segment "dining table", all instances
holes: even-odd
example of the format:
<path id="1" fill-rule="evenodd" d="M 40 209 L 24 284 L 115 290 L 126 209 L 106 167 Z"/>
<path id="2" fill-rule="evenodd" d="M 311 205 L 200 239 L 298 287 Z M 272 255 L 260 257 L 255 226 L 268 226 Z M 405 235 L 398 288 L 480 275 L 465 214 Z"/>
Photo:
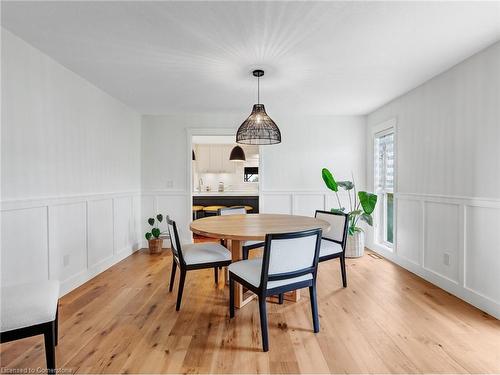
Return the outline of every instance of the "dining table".
<path id="1" fill-rule="evenodd" d="M 192 221 L 190 228 L 193 233 L 203 236 L 217 239 L 224 240 L 231 252 L 233 263 L 243 259 L 242 247 L 246 241 L 265 241 L 266 234 L 287 233 L 319 228 L 325 231 L 330 230 L 330 224 L 326 221 L 312 217 L 286 214 L 272 214 L 260 213 L 256 214 L 228 215 L 207 217 Z M 240 308 L 254 299 L 255 295 L 249 291 L 245 291 L 239 283 L 235 283 L 235 307 Z M 300 294 L 299 290 L 287 295 L 286 298 L 295 301 L 299 300 Z"/>

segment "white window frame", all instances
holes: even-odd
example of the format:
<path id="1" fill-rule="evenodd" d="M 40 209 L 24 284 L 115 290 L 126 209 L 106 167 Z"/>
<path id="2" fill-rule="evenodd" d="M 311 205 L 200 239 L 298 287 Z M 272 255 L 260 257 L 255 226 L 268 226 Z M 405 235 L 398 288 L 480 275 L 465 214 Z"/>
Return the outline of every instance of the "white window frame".
<path id="1" fill-rule="evenodd" d="M 397 183 L 397 120 L 394 118 L 377 125 L 372 128 L 372 132 L 371 141 L 373 149 L 372 156 L 373 162 L 372 166 L 373 178 L 373 190 L 378 197 L 378 203 L 374 214 L 374 243 L 390 251 L 395 251 L 396 245 L 397 227 L 396 229 L 397 203 L 396 199 Z M 393 189 L 387 189 L 379 188 L 377 184 L 375 173 L 376 162 L 375 157 L 375 143 L 376 139 L 393 132 L 394 154 L 394 163 L 393 167 L 394 171 Z M 387 207 L 387 193 L 393 193 L 393 243 L 388 242 L 386 238 L 387 232 L 387 218 L 385 214 Z"/>

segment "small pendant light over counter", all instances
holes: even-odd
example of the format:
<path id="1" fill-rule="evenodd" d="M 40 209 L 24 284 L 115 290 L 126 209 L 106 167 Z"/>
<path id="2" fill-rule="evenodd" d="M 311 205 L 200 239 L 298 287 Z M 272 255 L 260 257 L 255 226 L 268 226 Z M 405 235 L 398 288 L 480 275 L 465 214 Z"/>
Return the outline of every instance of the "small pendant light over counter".
<path id="1" fill-rule="evenodd" d="M 254 104 L 251 114 L 239 127 L 236 136 L 236 142 L 241 144 L 266 145 L 276 144 L 281 142 L 281 134 L 279 128 L 271 118 L 267 114 L 263 104 L 260 104 L 260 79 L 264 74 L 264 70 L 254 70 L 253 75 L 258 79 L 258 96 L 257 104 Z"/>
<path id="2" fill-rule="evenodd" d="M 233 161 L 246 161 L 246 157 L 243 149 L 239 146 L 235 146 L 232 150 L 230 154 L 230 158 L 229 159 Z"/>
<path id="3" fill-rule="evenodd" d="M 194 150 L 192 150 L 192 161 L 196 161 L 196 158 Z"/>

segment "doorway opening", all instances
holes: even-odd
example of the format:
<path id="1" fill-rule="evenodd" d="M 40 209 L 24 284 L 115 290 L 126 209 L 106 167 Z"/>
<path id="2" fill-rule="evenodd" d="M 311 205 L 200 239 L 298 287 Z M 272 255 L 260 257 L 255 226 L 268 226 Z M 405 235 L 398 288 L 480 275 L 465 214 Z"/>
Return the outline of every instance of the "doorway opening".
<path id="1" fill-rule="evenodd" d="M 217 215 L 219 208 L 230 207 L 245 207 L 249 214 L 259 212 L 259 208 L 261 157 L 260 148 L 256 145 L 240 145 L 235 142 L 235 134 L 199 134 L 193 133 L 190 137 L 190 167 L 191 220 L 195 220 L 210 216 Z M 194 234 L 195 243 L 211 240 Z"/>

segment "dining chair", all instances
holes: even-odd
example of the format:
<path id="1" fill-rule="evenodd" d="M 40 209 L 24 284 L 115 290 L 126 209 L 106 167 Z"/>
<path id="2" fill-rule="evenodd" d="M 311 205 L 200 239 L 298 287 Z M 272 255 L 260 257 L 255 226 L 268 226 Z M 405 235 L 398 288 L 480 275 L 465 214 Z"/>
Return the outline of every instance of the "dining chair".
<path id="1" fill-rule="evenodd" d="M 230 318 L 234 317 L 235 313 L 234 296 L 234 285 L 236 281 L 258 296 L 263 352 L 269 351 L 266 303 L 266 297 L 308 287 L 309 289 L 314 332 L 318 333 L 320 328 L 317 304 L 316 283 L 317 267 L 319 259 L 319 253 L 321 238 L 321 229 L 314 229 L 299 232 L 279 234 L 266 234 L 263 258 L 247 259 L 232 263 L 229 267 L 230 295 Z"/>
<path id="2" fill-rule="evenodd" d="M 180 278 L 176 306 L 176 312 L 180 309 L 185 280 L 187 271 L 214 268 L 215 283 L 218 284 L 218 268 L 228 266 L 231 262 L 231 254 L 229 250 L 220 244 L 211 242 L 203 243 L 187 244 L 181 245 L 179 238 L 176 222 L 172 220 L 167 215 L 167 225 L 171 244 L 171 248 L 173 256 L 171 274 L 169 288 L 169 292 L 172 292 L 177 266 L 180 270 Z"/>
<path id="3" fill-rule="evenodd" d="M 47 373 L 52 374 L 56 374 L 55 348 L 58 343 L 58 304 L 60 288 L 58 281 L 50 280 L 4 287 L 1 288 L 1 325 L 0 342 L 2 343 L 25 338 L 37 335 L 44 335 L 45 350 Z"/>
<path id="4" fill-rule="evenodd" d="M 349 215 L 344 213 L 318 210 L 316 210 L 315 215 L 316 218 L 326 221 L 330 224 L 330 229 L 327 231 L 323 231 L 320 250 L 319 262 L 326 261 L 332 259 L 339 258 L 340 263 L 343 287 L 347 287 L 347 280 L 345 258 L 345 251 L 347 240 Z"/>
<path id="5" fill-rule="evenodd" d="M 218 216 L 232 215 L 236 215 L 247 214 L 247 206 L 234 206 L 232 207 L 226 207 L 218 209 Z M 248 259 L 249 252 L 250 250 L 264 247 L 264 242 L 260 241 L 245 241 L 242 246 L 242 255 L 243 259 Z"/>

